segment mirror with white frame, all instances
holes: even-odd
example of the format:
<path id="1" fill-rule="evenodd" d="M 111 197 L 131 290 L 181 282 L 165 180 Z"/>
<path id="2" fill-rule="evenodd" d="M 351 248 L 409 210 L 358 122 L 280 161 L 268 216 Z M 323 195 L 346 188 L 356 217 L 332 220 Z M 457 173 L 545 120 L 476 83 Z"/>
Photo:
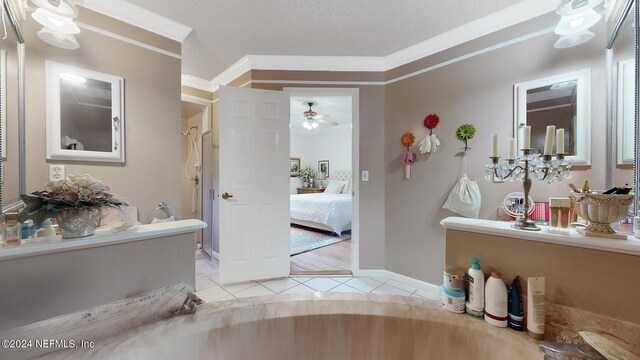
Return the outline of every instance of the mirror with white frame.
<path id="1" fill-rule="evenodd" d="M 531 148 L 542 151 L 545 141 L 546 127 L 553 124 L 558 129 L 565 129 L 565 150 L 566 158 L 576 164 L 591 164 L 591 158 L 591 101 L 591 68 L 578 71 L 571 72 L 519 83 L 514 85 L 514 106 L 516 110 L 514 118 L 514 133 L 518 134 L 517 139 L 518 150 L 522 148 L 521 129 L 525 126 L 531 126 Z"/>
<path id="2" fill-rule="evenodd" d="M 115 162 L 125 162 L 124 141 L 123 78 L 98 72 L 46 61 L 47 155 L 47 160 L 69 160 Z"/>

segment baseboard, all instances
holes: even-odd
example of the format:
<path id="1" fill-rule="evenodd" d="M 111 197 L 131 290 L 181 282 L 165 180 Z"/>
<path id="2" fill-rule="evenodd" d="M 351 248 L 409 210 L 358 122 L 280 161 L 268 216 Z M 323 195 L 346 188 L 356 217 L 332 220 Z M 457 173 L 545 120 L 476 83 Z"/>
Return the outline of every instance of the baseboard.
<path id="1" fill-rule="evenodd" d="M 440 285 L 436 285 L 425 281 L 420 280 L 404 275 L 389 271 L 385 270 L 386 274 L 386 278 L 398 281 L 407 284 L 409 284 L 421 289 L 440 291 Z"/>
<path id="2" fill-rule="evenodd" d="M 382 278 L 386 278 L 391 280 L 395 280 L 409 285 L 412 285 L 420 289 L 440 291 L 440 285 L 436 285 L 425 281 L 420 280 L 404 275 L 393 272 L 387 270 L 373 269 L 360 269 L 354 272 L 354 276 L 363 277 Z"/>

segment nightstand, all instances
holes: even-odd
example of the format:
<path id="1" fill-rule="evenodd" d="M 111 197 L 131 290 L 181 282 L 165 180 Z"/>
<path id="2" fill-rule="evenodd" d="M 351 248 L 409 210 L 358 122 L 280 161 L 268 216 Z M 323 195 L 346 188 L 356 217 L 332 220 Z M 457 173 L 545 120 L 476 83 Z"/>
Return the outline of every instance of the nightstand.
<path id="1" fill-rule="evenodd" d="M 325 190 L 325 188 L 297 188 L 297 190 L 298 194 L 302 194 L 319 193 L 323 193 Z"/>

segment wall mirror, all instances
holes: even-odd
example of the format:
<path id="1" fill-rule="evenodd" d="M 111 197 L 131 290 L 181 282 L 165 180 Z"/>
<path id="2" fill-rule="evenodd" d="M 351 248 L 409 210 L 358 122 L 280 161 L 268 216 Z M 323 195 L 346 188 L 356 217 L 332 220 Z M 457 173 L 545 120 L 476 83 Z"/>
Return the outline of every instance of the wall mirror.
<path id="1" fill-rule="evenodd" d="M 518 149 L 521 149 L 522 142 L 520 129 L 525 126 L 531 126 L 531 147 L 541 151 L 544 147 L 546 128 L 549 124 L 565 130 L 565 155 L 575 164 L 591 164 L 591 68 L 578 71 L 561 74 L 519 83 L 514 85 L 514 132 L 517 136 Z M 554 154 L 556 150 L 554 146 Z"/>
<path id="2" fill-rule="evenodd" d="M 115 162 L 125 162 L 124 139 L 123 78 L 98 72 L 48 61 L 46 61 L 46 88 L 47 160 L 69 160 Z"/>
<path id="3" fill-rule="evenodd" d="M 25 140 L 26 136 L 25 105 L 25 43 L 20 24 L 19 11 L 13 11 L 16 3 L 3 0 L 1 5 L 4 11 L 3 19 L 5 26 L 5 38 L 1 40 L 0 63 L 0 136 L 2 161 L 0 161 L 0 212 L 14 211 L 22 205 L 18 195 L 26 192 L 26 151 Z"/>

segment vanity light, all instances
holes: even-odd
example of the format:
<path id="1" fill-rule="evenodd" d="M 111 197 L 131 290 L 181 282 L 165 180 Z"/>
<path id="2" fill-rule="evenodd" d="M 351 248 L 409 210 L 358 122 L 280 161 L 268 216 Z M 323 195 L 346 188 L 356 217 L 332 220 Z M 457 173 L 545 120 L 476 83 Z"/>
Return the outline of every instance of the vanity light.
<path id="1" fill-rule="evenodd" d="M 38 8 L 32 15 L 33 19 L 45 27 L 48 27 L 57 31 L 61 33 L 68 34 L 78 34 L 80 30 L 73 19 L 57 15 L 49 11 L 42 8 Z"/>
<path id="2" fill-rule="evenodd" d="M 591 8 L 582 14 L 571 16 L 563 16 L 560 21 L 554 32 L 559 35 L 572 35 L 586 30 L 597 23 L 603 17 Z"/>
<path id="3" fill-rule="evenodd" d="M 51 45 L 65 49 L 70 50 L 74 50 L 79 48 L 79 44 L 73 35 L 60 33 L 48 27 L 43 27 L 37 34 L 40 39 L 45 42 Z"/>
<path id="4" fill-rule="evenodd" d="M 561 36 L 555 43 L 553 47 L 557 49 L 568 48 L 575 46 L 580 45 L 587 42 L 592 39 L 595 35 L 594 33 L 588 30 L 585 30 L 577 34 Z"/>
<path id="5" fill-rule="evenodd" d="M 69 18 L 76 18 L 78 15 L 78 8 L 71 1 L 67 0 L 33 0 L 31 2 L 40 8 L 45 10 L 56 15 Z"/>

